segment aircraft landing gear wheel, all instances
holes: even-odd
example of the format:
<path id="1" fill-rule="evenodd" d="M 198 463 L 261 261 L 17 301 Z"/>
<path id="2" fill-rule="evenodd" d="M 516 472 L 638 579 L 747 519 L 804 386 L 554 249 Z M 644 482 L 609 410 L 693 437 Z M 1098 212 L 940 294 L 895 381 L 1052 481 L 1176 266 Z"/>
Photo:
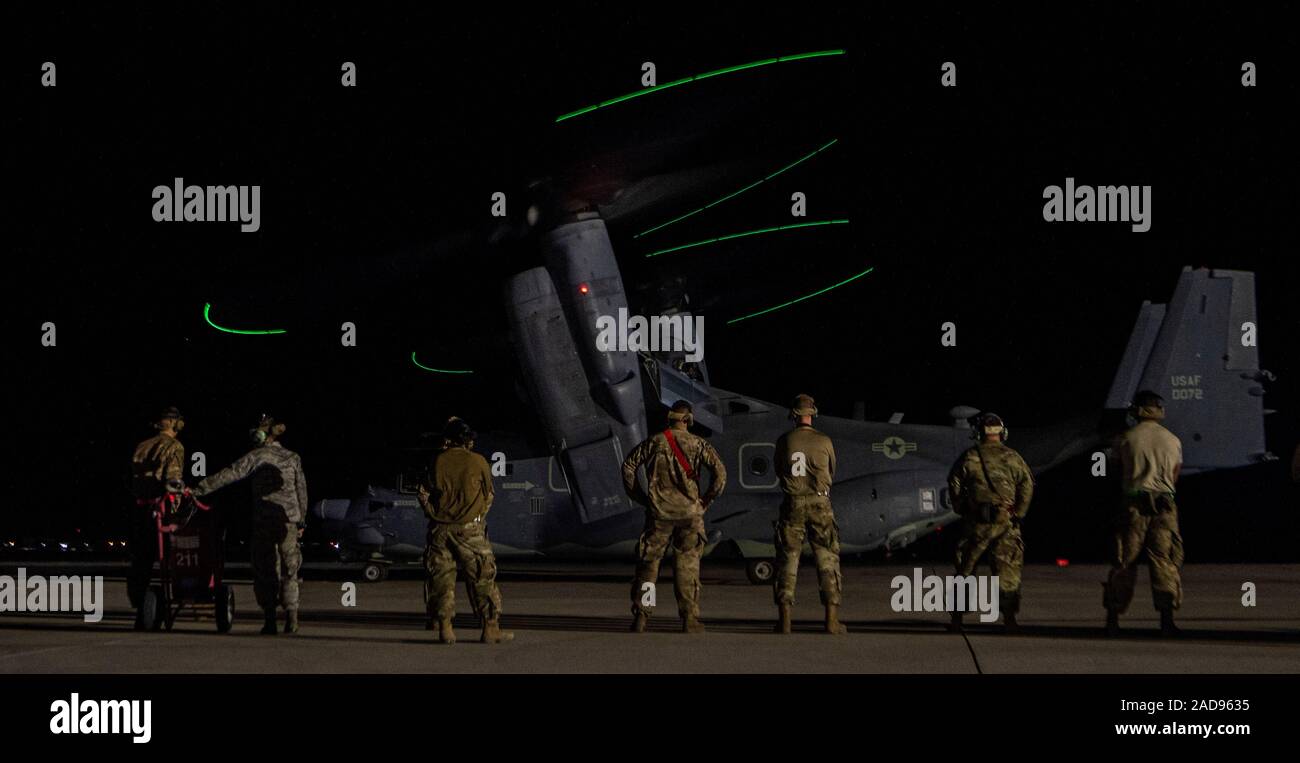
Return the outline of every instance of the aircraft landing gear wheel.
<path id="1" fill-rule="evenodd" d="M 752 584 L 757 585 L 763 585 L 771 583 L 775 575 L 775 565 L 772 559 L 753 559 L 747 561 L 746 570 L 747 577 Z"/>
<path id="2" fill-rule="evenodd" d="M 363 579 L 367 582 L 375 583 L 384 581 L 388 574 L 388 570 L 387 565 L 376 563 L 368 563 L 363 570 Z"/>
<path id="3" fill-rule="evenodd" d="M 229 585 L 223 584 L 215 591 L 214 602 L 217 632 L 222 633 L 228 633 L 232 627 L 235 610 L 235 601 L 233 589 Z"/>

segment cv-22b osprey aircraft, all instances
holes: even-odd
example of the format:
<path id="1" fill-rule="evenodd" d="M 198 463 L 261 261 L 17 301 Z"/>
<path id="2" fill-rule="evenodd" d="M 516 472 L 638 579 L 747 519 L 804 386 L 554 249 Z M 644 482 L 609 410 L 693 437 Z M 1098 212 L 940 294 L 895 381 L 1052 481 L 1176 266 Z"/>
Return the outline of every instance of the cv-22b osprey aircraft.
<path id="1" fill-rule="evenodd" d="M 705 515 L 710 551 L 743 556 L 752 583 L 770 582 L 774 569 L 773 526 L 782 500 L 773 456 L 777 438 L 790 427 L 786 407 L 713 386 L 705 362 L 691 362 L 685 351 L 610 350 L 597 341 L 598 319 L 629 307 L 605 221 L 589 210 L 570 216 L 539 237 L 544 263 L 507 279 L 505 297 L 519 378 L 549 444 L 549 452 L 524 454 L 497 447 L 491 434 L 481 436 L 476 449 L 487 455 L 505 453 L 504 474 L 495 477 L 496 501 L 486 521 L 490 540 L 501 557 L 631 555 L 643 526 L 644 510 L 625 497 L 620 468 L 626 453 L 663 424 L 665 407 L 682 398 L 694 404 L 696 430 L 719 451 L 730 476 L 726 490 Z M 1247 272 L 1187 268 L 1181 274 L 1168 304 L 1143 304 L 1112 385 L 1096 417 L 1035 430 L 1015 427 L 1013 443 L 1036 473 L 1103 446 L 1108 436 L 1101 422 L 1120 418 L 1137 389 L 1152 389 L 1166 397 L 1169 426 L 1184 444 L 1184 474 L 1234 468 L 1273 458 L 1265 451 L 1263 384 L 1271 375 L 1259 368 L 1258 347 L 1242 340 L 1242 327 L 1255 321 L 1254 274 Z M 967 420 L 977 409 L 956 406 L 951 425 L 921 425 L 819 416 L 814 425 L 834 439 L 838 464 L 831 493 L 845 554 L 900 548 L 957 520 L 945 488 L 949 467 L 972 440 Z M 391 489 L 374 487 L 355 499 L 318 501 L 312 513 L 340 543 L 346 559 L 365 561 L 365 579 L 382 580 L 389 562 L 422 554 L 427 523 L 408 478 Z"/>

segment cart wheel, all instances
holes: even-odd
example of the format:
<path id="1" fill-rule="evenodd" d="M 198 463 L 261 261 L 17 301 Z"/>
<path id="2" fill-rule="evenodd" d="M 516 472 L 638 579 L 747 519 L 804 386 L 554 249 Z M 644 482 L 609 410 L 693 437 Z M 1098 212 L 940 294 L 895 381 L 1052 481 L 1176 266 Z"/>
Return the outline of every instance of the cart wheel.
<path id="1" fill-rule="evenodd" d="M 148 589 L 145 593 L 138 615 L 138 620 L 142 630 L 158 630 L 166 616 L 167 607 L 160 587 L 155 586 Z"/>
<path id="2" fill-rule="evenodd" d="M 375 583 L 376 582 L 381 582 L 386 579 L 388 573 L 388 569 L 387 565 L 376 563 L 368 563 L 363 570 L 363 579 L 367 582 Z"/>
<path id="3" fill-rule="evenodd" d="M 754 559 L 748 561 L 746 567 L 746 571 L 749 581 L 755 585 L 771 584 L 775 573 L 775 566 L 772 559 Z"/>
<path id="4" fill-rule="evenodd" d="M 235 611 L 235 599 L 233 590 L 229 585 L 223 584 L 216 589 L 214 601 L 217 631 L 225 634 L 231 630 Z"/>

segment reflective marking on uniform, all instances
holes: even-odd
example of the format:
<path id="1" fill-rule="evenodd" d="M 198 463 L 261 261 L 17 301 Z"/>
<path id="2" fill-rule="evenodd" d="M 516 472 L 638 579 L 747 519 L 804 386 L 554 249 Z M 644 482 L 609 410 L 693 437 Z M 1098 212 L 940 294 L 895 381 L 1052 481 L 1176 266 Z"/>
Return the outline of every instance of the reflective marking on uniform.
<path id="1" fill-rule="evenodd" d="M 914 442 L 907 442 L 897 436 L 890 436 L 881 442 L 873 443 L 871 447 L 873 452 L 880 453 L 893 460 L 897 460 L 902 458 L 909 452 L 913 452 L 918 450 L 918 445 Z"/>

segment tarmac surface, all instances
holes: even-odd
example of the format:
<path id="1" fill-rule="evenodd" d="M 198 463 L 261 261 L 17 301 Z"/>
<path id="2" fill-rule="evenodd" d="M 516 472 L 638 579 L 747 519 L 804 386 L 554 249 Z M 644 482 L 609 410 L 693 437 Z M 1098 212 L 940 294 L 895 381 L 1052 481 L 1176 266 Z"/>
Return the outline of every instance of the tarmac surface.
<path id="1" fill-rule="evenodd" d="M 1100 565 L 1032 566 L 1025 569 L 1020 634 L 1009 636 L 969 615 L 963 634 L 946 632 L 947 614 L 893 612 L 891 580 L 897 575 L 913 576 L 913 564 L 845 565 L 844 618 L 851 632 L 838 638 L 819 632 L 821 613 L 814 570 L 807 560 L 801 568 L 794 635 L 783 637 L 771 633 L 775 611 L 769 587 L 750 585 L 741 566 L 705 561 L 702 605 L 707 634 L 681 635 L 671 591 L 671 563 L 666 563 L 658 591 L 659 606 L 647 634 L 628 633 L 630 564 L 505 564 L 500 580 L 505 609 L 503 625 L 517 634 L 513 643 L 489 646 L 477 644 L 478 624 L 458 583 L 457 645 L 441 646 L 424 626 L 421 576 L 415 571 L 398 572 L 385 583 L 355 583 L 356 606 L 342 605 L 344 582 L 359 577 L 357 571 L 311 565 L 304 573 L 301 632 L 295 636 L 262 636 L 246 567 L 227 570 L 236 585 L 237 616 L 232 633 L 219 635 L 210 616 L 196 620 L 183 611 L 171 632 L 135 633 L 120 568 L 106 570 L 104 619 L 86 624 L 80 615 L 0 613 L 0 673 L 652 673 L 1300 673 L 1300 565 L 1188 565 L 1184 575 L 1185 602 L 1178 621 L 1184 633 L 1176 639 L 1160 639 L 1145 569 L 1139 574 L 1137 594 L 1118 638 L 1104 637 Z M 27 575 L 96 574 L 69 566 L 29 563 Z M 1243 606 L 1243 584 L 1254 583 L 1257 606 Z M 951 569 L 924 564 L 924 574 L 948 575 Z M 2 565 L 0 575 L 14 575 L 16 565 Z"/>

